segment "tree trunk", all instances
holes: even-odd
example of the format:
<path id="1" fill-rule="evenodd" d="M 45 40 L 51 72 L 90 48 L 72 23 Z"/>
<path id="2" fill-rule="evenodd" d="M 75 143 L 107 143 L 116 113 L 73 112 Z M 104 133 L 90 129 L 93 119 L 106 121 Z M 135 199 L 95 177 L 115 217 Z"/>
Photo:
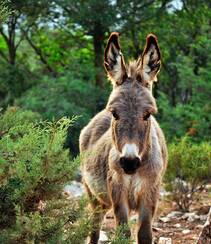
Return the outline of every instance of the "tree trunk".
<path id="1" fill-rule="evenodd" d="M 100 27 L 100 25 L 96 25 L 93 35 L 94 56 L 95 76 L 95 81 L 96 85 L 102 88 L 104 87 L 104 79 L 103 62 L 103 44 L 104 38 L 105 36 Z"/>
<path id="2" fill-rule="evenodd" d="M 15 42 L 10 42 L 10 45 L 8 46 L 9 58 L 9 62 L 11 65 L 15 65 L 16 57 L 16 49 L 14 43 Z"/>
<path id="3" fill-rule="evenodd" d="M 210 244 L 211 242 L 211 208 L 210 206 L 210 210 L 208 214 L 206 222 L 203 228 L 201 233 L 200 234 L 199 238 L 196 244 Z"/>
<path id="4" fill-rule="evenodd" d="M 138 30 L 137 32 L 135 28 L 131 28 L 131 33 L 132 41 L 134 49 L 134 55 L 133 55 L 136 60 L 141 54 L 142 56 L 142 50 L 140 48 L 139 42 L 140 43 L 138 36 Z M 135 24 L 134 25 L 135 27 Z"/>

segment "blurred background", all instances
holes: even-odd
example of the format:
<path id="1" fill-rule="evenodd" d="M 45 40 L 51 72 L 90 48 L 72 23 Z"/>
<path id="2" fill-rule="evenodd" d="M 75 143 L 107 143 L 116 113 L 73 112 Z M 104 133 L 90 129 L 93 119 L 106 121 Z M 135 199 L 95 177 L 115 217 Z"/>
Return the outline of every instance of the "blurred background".
<path id="1" fill-rule="evenodd" d="M 154 88 L 154 93 L 160 111 L 156 116 L 165 134 L 169 145 L 170 161 L 169 172 L 166 177 L 171 189 L 173 185 L 169 183 L 177 177 L 183 190 L 176 201 L 181 209 L 188 209 L 190 205 L 180 201 L 185 194 L 187 200 L 191 190 L 195 193 L 195 188 L 202 191 L 211 177 L 211 148 L 210 144 L 211 134 L 211 20 L 210 1 L 184 0 L 107 0 L 103 1 L 95 0 L 57 0 L 53 1 L 43 0 L 4 0 L 0 0 L 0 107 L 2 111 L 0 123 L 0 137 L 2 141 L 0 161 L 2 165 L 1 172 L 4 185 L 2 192 L 10 192 L 11 201 L 0 208 L 6 212 L 2 226 L 7 226 L 8 219 L 18 214 L 17 209 L 9 213 L 5 210 L 5 206 L 13 206 L 14 200 L 14 183 L 20 187 L 24 175 L 30 174 L 27 184 L 28 188 L 31 182 L 37 182 L 33 189 L 25 188 L 16 196 L 21 207 L 28 213 L 33 201 L 37 204 L 43 199 L 43 195 L 38 190 L 40 183 L 45 190 L 47 180 L 53 184 L 57 181 L 51 179 L 58 173 L 59 169 L 63 169 L 60 179 L 65 175 L 65 166 L 61 164 L 57 171 L 51 172 L 51 178 L 43 175 L 44 183 L 34 170 L 40 162 L 47 162 L 43 159 L 47 152 L 38 153 L 42 145 L 46 145 L 48 154 L 52 150 L 52 141 L 56 138 L 58 148 L 54 152 L 52 162 L 61 162 L 64 158 L 68 161 L 66 156 L 61 160 L 58 152 L 63 153 L 63 146 L 58 146 L 59 142 L 70 150 L 71 159 L 78 155 L 78 140 L 80 131 L 97 112 L 104 108 L 111 89 L 110 83 L 107 79 L 103 66 L 103 55 L 106 42 L 110 32 L 117 31 L 121 33 L 120 41 L 124 56 L 127 61 L 139 57 L 143 50 L 147 33 L 153 33 L 157 36 L 162 56 L 162 68 Z M 22 168 L 9 168 L 14 161 L 23 163 Z M 50 121 L 35 130 L 34 124 L 40 121 Z M 65 116 L 70 117 L 77 116 L 73 122 L 59 119 Z M 32 155 L 37 157 L 34 162 L 35 168 L 29 166 L 32 159 Z M 17 180 L 13 177 L 14 172 L 19 172 L 21 177 Z M 26 196 L 26 191 L 39 193 Z M 24 135 L 30 135 L 32 139 L 27 141 Z M 186 181 L 191 182 L 192 186 L 182 184 Z M 57 136 L 53 137 L 48 136 L 55 132 Z M 42 164 L 39 173 L 43 172 Z M 12 143 L 8 145 L 8 137 Z M 63 177 L 63 181 L 71 179 Z M 40 128 L 46 128 L 41 133 Z M 37 134 L 42 135 L 40 140 Z M 14 224 L 15 218 L 10 224 Z M 23 153 L 17 156 L 19 152 Z"/>
<path id="2" fill-rule="evenodd" d="M 210 139 L 211 135 L 211 69 L 210 20 L 210 1 L 183 0 L 171 1 L 167 0 L 159 1 L 152 0 L 140 1 L 94 1 L 67 1 L 63 0 L 53 1 L 38 1 L 2 1 L 1 6 L 0 44 L 0 106 L 5 108 L 9 105 L 16 105 L 40 113 L 42 117 L 46 119 L 58 118 L 64 116 L 81 115 L 74 126 L 73 137 L 68 140 L 69 145 L 74 153 L 78 153 L 78 137 L 80 129 L 85 125 L 94 114 L 105 106 L 111 87 L 106 78 L 103 66 L 103 55 L 106 41 L 111 31 L 117 31 L 121 33 L 121 46 L 126 60 L 137 58 L 142 52 L 145 42 L 146 35 L 151 32 L 157 35 L 162 53 L 162 69 L 159 76 L 159 81 L 154 90 L 154 94 L 158 101 L 159 111 L 158 118 L 169 141 L 188 133 L 194 141 Z"/>

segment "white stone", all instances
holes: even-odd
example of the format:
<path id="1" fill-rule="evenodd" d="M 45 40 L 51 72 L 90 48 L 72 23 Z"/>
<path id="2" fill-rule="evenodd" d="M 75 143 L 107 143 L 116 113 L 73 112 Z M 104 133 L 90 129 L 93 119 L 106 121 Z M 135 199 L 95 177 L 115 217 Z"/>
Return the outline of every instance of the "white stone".
<path id="1" fill-rule="evenodd" d="M 182 219 L 187 219 L 188 222 L 192 222 L 200 218 L 196 213 L 192 212 L 193 213 L 185 213 L 182 217 Z"/>
<path id="2" fill-rule="evenodd" d="M 201 221 L 205 221 L 207 219 L 207 215 L 200 215 L 199 218 Z"/>
<path id="3" fill-rule="evenodd" d="M 171 238 L 161 237 L 160 236 L 158 243 L 159 244 L 172 244 L 172 242 Z"/>
<path id="4" fill-rule="evenodd" d="M 166 217 L 160 217 L 159 219 L 163 222 L 165 223 L 170 222 L 170 218 Z"/>
<path id="5" fill-rule="evenodd" d="M 176 218 L 182 215 L 182 212 L 178 211 L 173 211 L 169 213 L 166 217 L 171 218 Z"/>
<path id="6" fill-rule="evenodd" d="M 200 224 L 196 226 L 196 229 L 202 229 L 203 227 L 203 225 L 200 225 Z"/>
<path id="7" fill-rule="evenodd" d="M 67 196 L 68 198 L 68 199 L 81 197 L 84 193 L 84 189 L 82 183 L 76 181 L 72 181 L 71 183 L 65 186 L 63 190 L 63 194 Z"/>
<path id="8" fill-rule="evenodd" d="M 181 224 L 178 223 L 174 225 L 174 227 L 179 228 L 181 227 Z"/>
<path id="9" fill-rule="evenodd" d="M 108 237 L 106 233 L 106 232 L 101 230 L 100 233 L 99 242 L 103 243 L 104 242 L 108 242 Z"/>
<path id="10" fill-rule="evenodd" d="M 160 193 L 161 198 L 163 198 L 167 196 L 171 195 L 171 192 L 166 191 L 164 188 L 161 188 Z"/>
<path id="11" fill-rule="evenodd" d="M 181 232 L 184 234 L 189 234 L 191 231 L 188 229 L 186 229 Z"/>

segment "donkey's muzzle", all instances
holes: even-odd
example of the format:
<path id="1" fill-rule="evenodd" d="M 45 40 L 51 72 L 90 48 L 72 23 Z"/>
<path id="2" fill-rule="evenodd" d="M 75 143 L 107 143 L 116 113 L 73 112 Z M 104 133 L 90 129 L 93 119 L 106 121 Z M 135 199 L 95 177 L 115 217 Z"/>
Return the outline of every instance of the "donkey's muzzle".
<path id="1" fill-rule="evenodd" d="M 132 158 L 125 157 L 121 157 L 120 160 L 120 165 L 123 169 L 126 174 L 134 174 L 139 167 L 140 167 L 141 163 L 140 159 L 138 157 Z"/>

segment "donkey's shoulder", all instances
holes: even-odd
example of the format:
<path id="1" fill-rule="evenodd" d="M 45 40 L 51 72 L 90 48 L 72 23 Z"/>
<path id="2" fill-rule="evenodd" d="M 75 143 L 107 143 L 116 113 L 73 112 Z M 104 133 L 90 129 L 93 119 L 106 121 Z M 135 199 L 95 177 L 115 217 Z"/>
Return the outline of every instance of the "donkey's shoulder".
<path id="1" fill-rule="evenodd" d="M 83 128 L 81 132 L 79 141 L 80 147 L 80 151 L 82 151 L 86 150 L 92 145 L 109 129 L 111 121 L 111 115 L 108 111 L 104 109 L 93 117 L 88 124 L 88 125 Z"/>

